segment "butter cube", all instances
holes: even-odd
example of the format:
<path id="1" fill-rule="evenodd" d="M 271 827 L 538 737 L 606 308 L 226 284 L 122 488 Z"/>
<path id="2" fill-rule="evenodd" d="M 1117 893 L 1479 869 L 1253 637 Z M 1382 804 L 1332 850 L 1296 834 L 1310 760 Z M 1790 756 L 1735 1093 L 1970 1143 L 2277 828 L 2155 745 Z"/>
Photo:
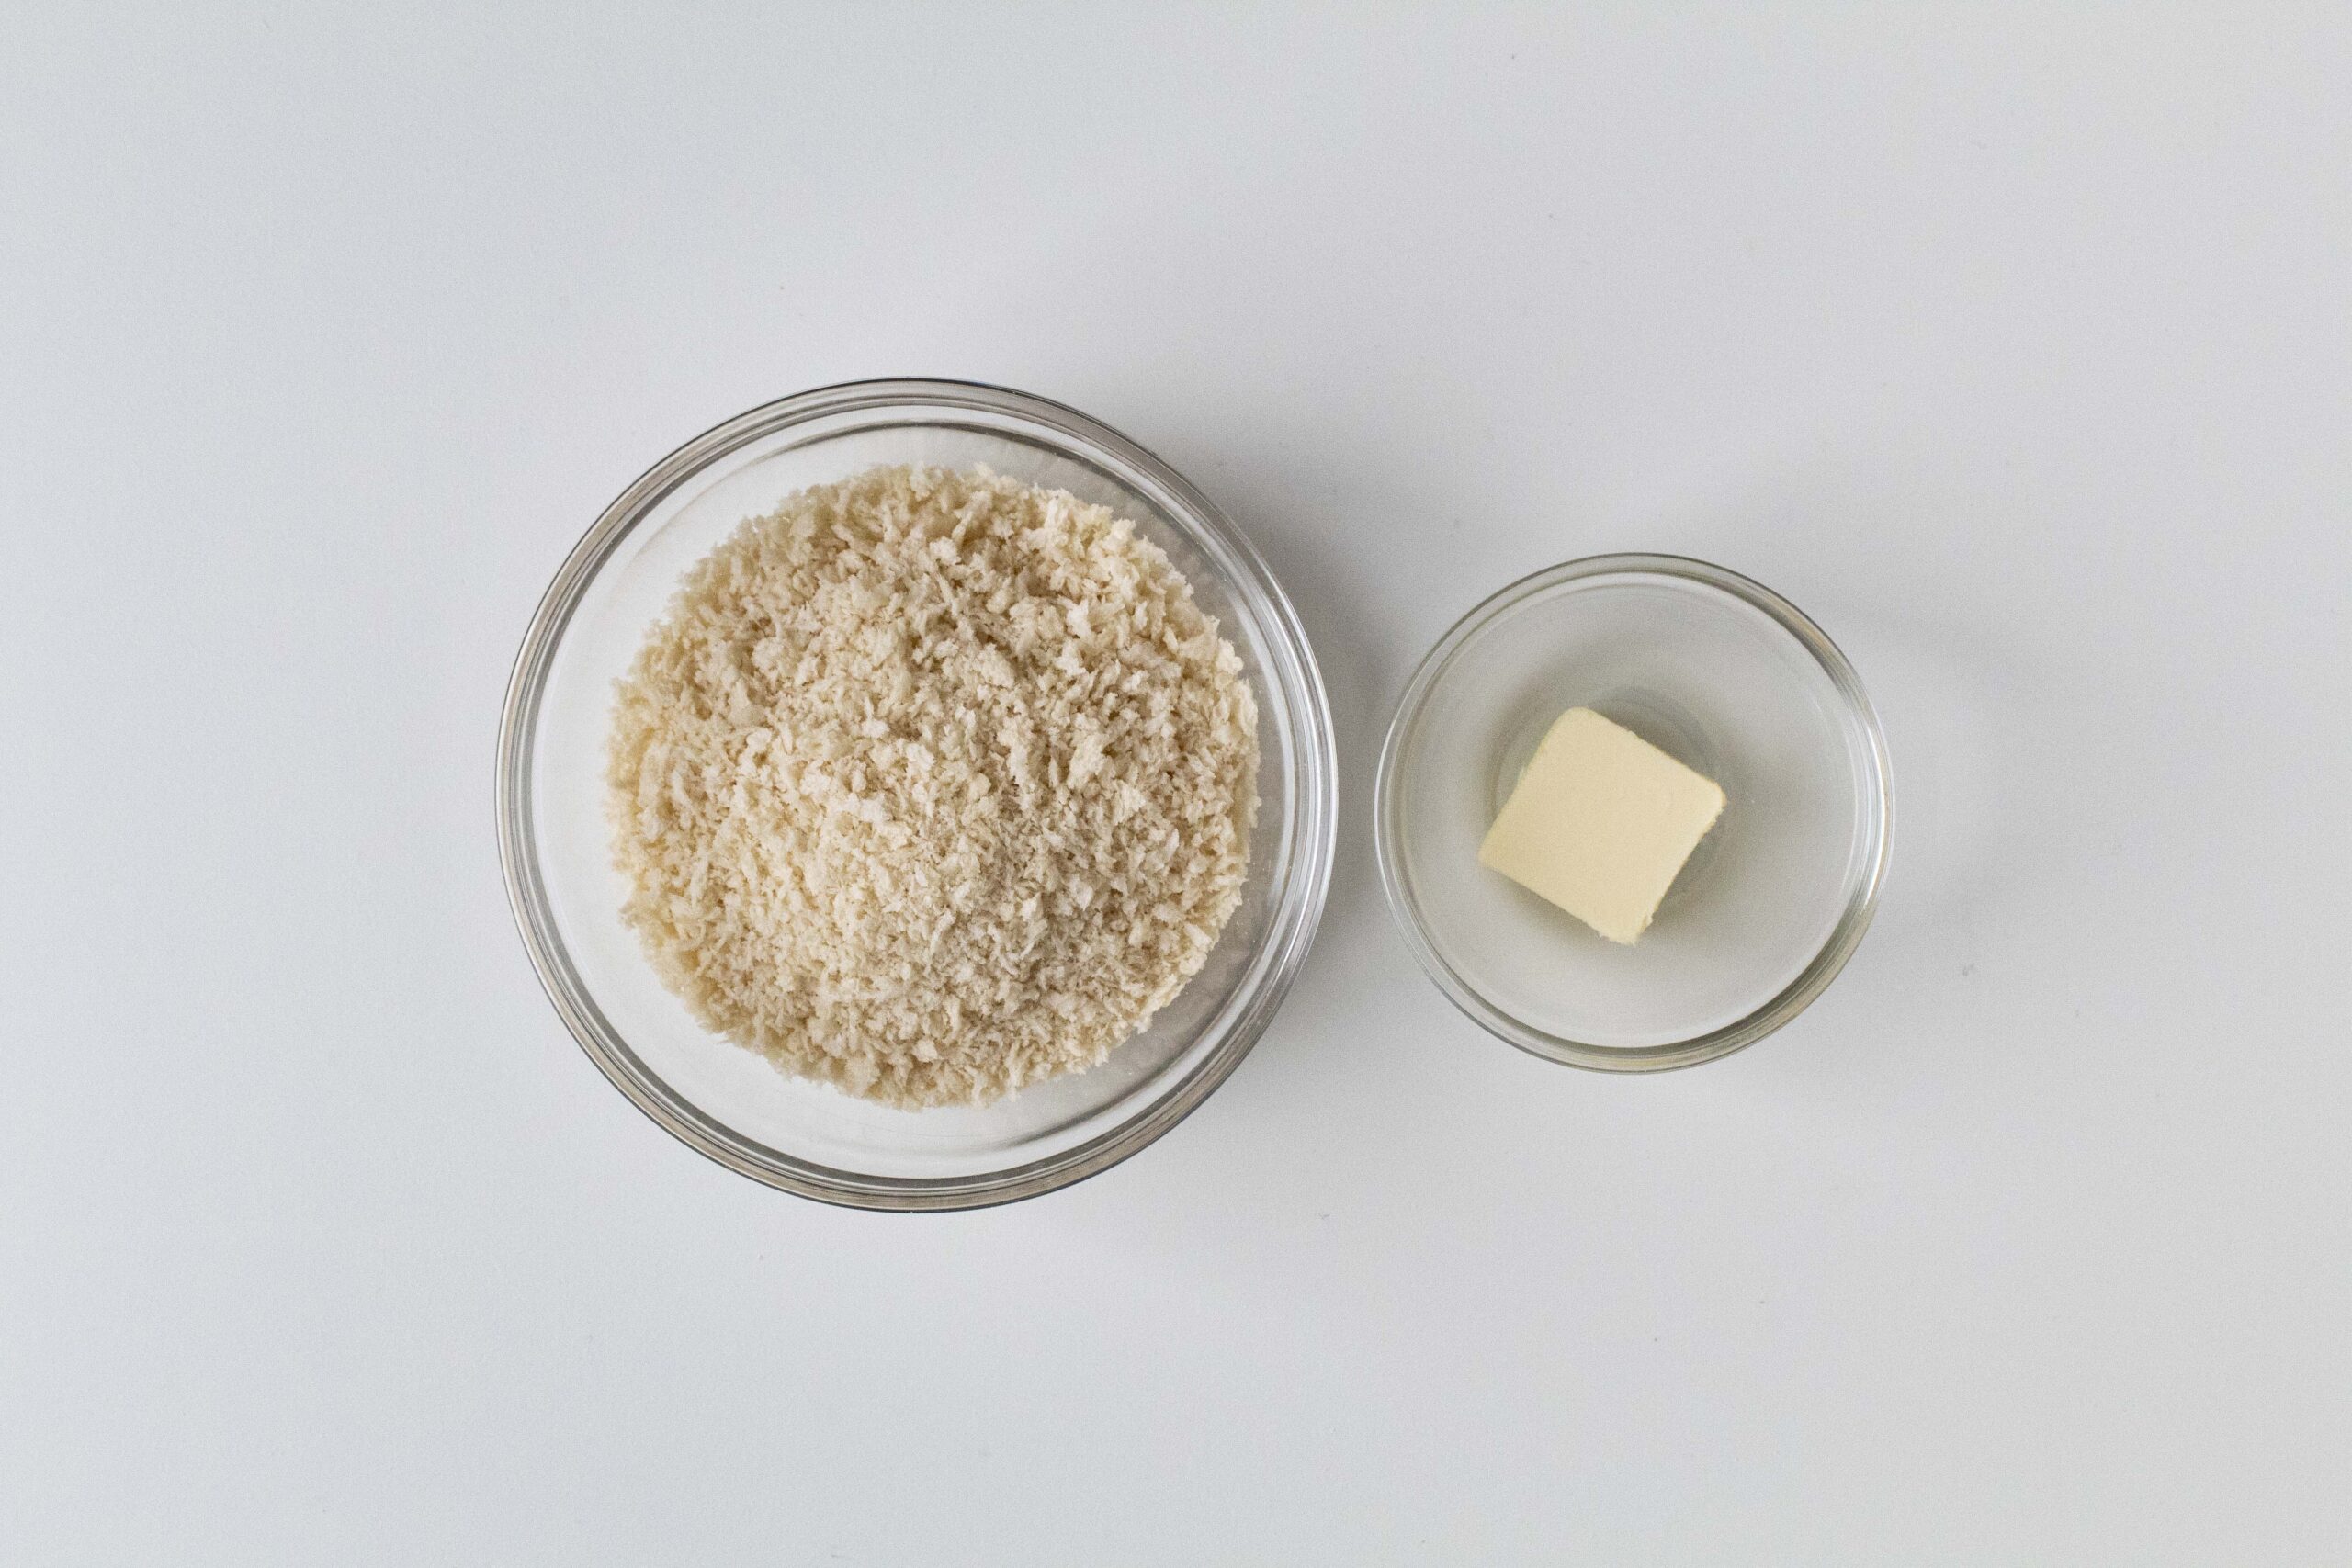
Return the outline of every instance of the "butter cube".
<path id="1" fill-rule="evenodd" d="M 1576 916 L 1608 940 L 1630 945 L 1642 934 L 1687 859 L 1725 807 L 1725 795 L 1716 784 L 1591 709 L 1577 707 L 1563 713 L 1547 731 L 1480 846 L 1478 861 Z"/>

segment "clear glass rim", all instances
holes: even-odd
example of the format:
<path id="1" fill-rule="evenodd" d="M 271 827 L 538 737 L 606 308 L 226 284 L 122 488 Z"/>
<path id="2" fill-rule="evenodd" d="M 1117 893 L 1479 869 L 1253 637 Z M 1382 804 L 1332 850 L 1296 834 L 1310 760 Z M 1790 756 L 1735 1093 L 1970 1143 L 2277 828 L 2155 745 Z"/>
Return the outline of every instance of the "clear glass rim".
<path id="1" fill-rule="evenodd" d="M 1377 765 L 1373 803 L 1377 872 L 1394 919 L 1420 967 L 1456 1008 L 1493 1035 L 1544 1060 L 1604 1072 L 1653 1072 L 1695 1066 L 1745 1048 L 1790 1022 L 1829 986 L 1858 947 L 1874 914 L 1891 853 L 1894 803 L 1888 750 L 1878 717 L 1851 663 L 1821 628 L 1787 599 L 1736 571 L 1694 558 L 1663 554 L 1623 553 L 1583 558 L 1555 565 L 1511 582 L 1479 603 L 1452 626 L 1419 663 L 1401 695 L 1386 730 Z M 1403 867 L 1395 773 L 1430 694 L 1464 643 L 1527 599 L 1568 581 L 1627 573 L 1677 577 L 1725 592 L 1761 611 L 1798 639 L 1831 679 L 1846 704 L 1847 716 L 1867 745 L 1870 842 L 1840 917 L 1822 946 L 1792 982 L 1755 1010 L 1729 1025 L 1679 1041 L 1642 1047 L 1605 1046 L 1547 1032 L 1495 1006 L 1448 963 L 1430 937 Z"/>
<path id="2" fill-rule="evenodd" d="M 1218 1088 L 1259 1040 L 1295 979 L 1321 919 L 1336 843 L 1336 755 L 1329 702 L 1311 647 L 1293 605 L 1255 547 L 1218 507 L 1167 464 L 1128 437 L 1069 407 L 1011 389 L 949 379 L 888 378 L 821 387 L 761 405 L 707 430 L 659 460 L 607 506 L 568 556 L 538 604 L 513 666 L 502 713 L 495 766 L 499 853 L 510 904 L 527 954 L 555 1010 L 596 1067 L 657 1124 L 715 1162 L 769 1186 L 838 1206 L 899 1212 L 961 1210 L 1012 1202 L 1059 1189 L 1107 1169 L 1159 1138 Z M 1125 1122 L 1070 1148 L 1027 1164 L 962 1178 L 897 1178 L 840 1169 L 798 1159 L 746 1137 L 693 1106 L 643 1064 L 599 1008 L 570 958 L 558 930 L 537 859 L 531 752 L 544 692 L 567 626 L 596 575 L 624 538 L 677 486 L 726 455 L 798 424 L 843 413 L 902 407 L 1007 417 L 1139 472 L 1241 567 L 1274 636 L 1268 677 L 1283 684 L 1298 769 L 1292 802 L 1292 851 L 1237 1011 L 1215 1046 L 1182 1079 Z"/>

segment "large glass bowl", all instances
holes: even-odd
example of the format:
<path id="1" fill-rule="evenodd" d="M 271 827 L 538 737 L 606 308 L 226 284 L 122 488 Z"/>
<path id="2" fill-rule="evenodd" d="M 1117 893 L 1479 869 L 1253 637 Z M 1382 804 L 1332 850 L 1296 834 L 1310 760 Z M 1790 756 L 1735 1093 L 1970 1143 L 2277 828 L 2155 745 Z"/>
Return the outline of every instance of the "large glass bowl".
<path id="1" fill-rule="evenodd" d="M 947 381 L 891 379 L 820 389 L 752 410 L 693 440 L 658 463 L 608 507 L 560 570 L 534 616 L 511 678 L 498 750 L 498 821 L 503 866 L 524 942 L 556 1009 L 595 1065 L 653 1120 L 712 1159 L 776 1188 L 839 1204 L 899 1211 L 975 1207 L 1033 1196 L 1097 1173 L 1150 1143 L 1201 1103 L 1228 1076 L 1264 1030 L 1305 957 L 1324 901 L 1334 843 L 1334 763 L 1328 701 L 1300 623 L 1261 558 L 1216 507 L 1169 467 L 1121 434 L 1067 407 L 1002 389 Z M 703 1028 L 659 981 L 619 915 L 626 886 L 613 865 L 605 809 L 605 755 L 615 685 L 687 569 L 741 523 L 806 486 L 904 461 L 992 469 L 1113 507 L 1165 550 L 1239 655 L 1259 700 L 1261 799 L 1245 894 L 1201 973 L 1142 1031 L 1091 1071 L 1035 1084 L 987 1108 L 892 1109 L 797 1078 Z"/>

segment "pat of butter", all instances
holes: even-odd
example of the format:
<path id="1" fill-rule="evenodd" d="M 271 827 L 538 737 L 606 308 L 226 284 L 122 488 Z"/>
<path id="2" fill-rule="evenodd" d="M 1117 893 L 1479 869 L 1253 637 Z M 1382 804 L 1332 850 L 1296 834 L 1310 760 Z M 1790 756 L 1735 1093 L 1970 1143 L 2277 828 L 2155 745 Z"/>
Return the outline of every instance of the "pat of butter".
<path id="1" fill-rule="evenodd" d="M 1716 784 L 1591 709 L 1577 707 L 1563 713 L 1545 734 L 1481 845 L 1478 861 L 1567 911 L 1612 942 L 1630 944 L 1641 936 L 1687 859 L 1724 810 L 1726 796 Z"/>

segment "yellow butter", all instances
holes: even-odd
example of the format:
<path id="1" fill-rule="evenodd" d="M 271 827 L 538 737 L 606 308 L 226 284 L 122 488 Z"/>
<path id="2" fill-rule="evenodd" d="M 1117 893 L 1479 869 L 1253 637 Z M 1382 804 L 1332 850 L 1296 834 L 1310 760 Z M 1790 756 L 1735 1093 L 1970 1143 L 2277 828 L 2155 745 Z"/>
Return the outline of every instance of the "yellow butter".
<path id="1" fill-rule="evenodd" d="M 1612 942 L 1631 944 L 1643 933 L 1689 856 L 1723 812 L 1727 798 L 1718 784 L 1591 709 L 1577 707 L 1562 714 L 1546 733 L 1480 846 L 1478 861 L 1574 915 Z"/>

